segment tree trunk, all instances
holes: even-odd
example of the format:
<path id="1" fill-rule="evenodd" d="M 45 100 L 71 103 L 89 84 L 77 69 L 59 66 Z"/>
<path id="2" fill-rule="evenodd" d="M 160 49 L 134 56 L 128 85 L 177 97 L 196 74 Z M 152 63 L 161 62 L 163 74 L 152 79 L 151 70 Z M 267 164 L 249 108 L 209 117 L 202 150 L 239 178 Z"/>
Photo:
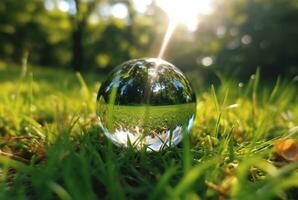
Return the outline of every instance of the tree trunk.
<path id="1" fill-rule="evenodd" d="M 79 27 L 76 27 L 72 34 L 73 44 L 72 62 L 72 66 L 75 72 L 76 71 L 82 71 L 83 59 L 83 53 L 84 53 L 82 41 L 83 33 L 82 27 L 81 26 L 77 26 Z"/>
<path id="2" fill-rule="evenodd" d="M 83 25 L 80 19 L 80 12 L 81 12 L 80 8 L 81 0 L 75 0 L 76 9 L 76 13 L 74 17 L 73 18 L 71 17 L 73 19 L 73 23 L 72 42 L 72 67 L 74 71 L 80 71 L 82 70 L 83 58 L 83 46 L 82 42 L 83 32 Z"/>
<path id="3" fill-rule="evenodd" d="M 88 18 L 96 6 L 100 1 L 101 0 L 96 0 L 85 2 L 85 5 L 87 2 L 87 7 L 86 11 L 81 9 L 82 4 L 82 0 L 75 0 L 76 10 L 76 12 L 75 16 L 71 17 L 73 23 L 72 44 L 73 42 L 72 62 L 72 66 L 75 71 L 82 71 L 85 69 L 83 68 L 84 62 L 84 52 L 83 37 L 87 26 L 87 22 Z"/>

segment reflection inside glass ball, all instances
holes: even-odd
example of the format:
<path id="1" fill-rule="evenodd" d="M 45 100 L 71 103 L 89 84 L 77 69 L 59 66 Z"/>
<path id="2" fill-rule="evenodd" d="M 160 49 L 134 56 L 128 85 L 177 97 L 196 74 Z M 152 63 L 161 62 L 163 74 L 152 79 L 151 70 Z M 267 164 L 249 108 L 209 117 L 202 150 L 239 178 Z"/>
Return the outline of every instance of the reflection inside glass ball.
<path id="1" fill-rule="evenodd" d="M 99 123 L 105 135 L 116 145 L 127 147 L 129 144 L 138 149 L 144 148 L 148 151 L 158 151 L 167 147 L 178 144 L 182 139 L 184 134 L 189 133 L 192 127 L 195 116 L 196 108 L 196 100 L 195 95 L 188 81 L 180 70 L 173 65 L 161 59 L 148 58 L 146 59 L 139 59 L 127 61 L 114 69 L 102 84 L 97 97 L 97 112 L 99 119 Z"/>

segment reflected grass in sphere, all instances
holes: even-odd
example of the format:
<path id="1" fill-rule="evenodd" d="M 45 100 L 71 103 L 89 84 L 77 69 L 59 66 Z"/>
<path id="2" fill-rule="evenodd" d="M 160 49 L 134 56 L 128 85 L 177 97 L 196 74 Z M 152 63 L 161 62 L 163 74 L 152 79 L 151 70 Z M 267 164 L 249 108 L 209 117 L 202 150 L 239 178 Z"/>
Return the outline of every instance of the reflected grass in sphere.
<path id="1" fill-rule="evenodd" d="M 158 151 L 167 147 L 178 144 L 182 139 L 184 134 L 189 133 L 192 127 L 196 112 L 196 99 L 192 88 L 189 82 L 180 70 L 173 65 L 163 60 L 154 58 L 145 58 L 128 61 L 115 68 L 108 76 L 101 86 L 97 98 L 97 111 L 100 126 L 104 133 L 115 145 L 127 147 L 129 144 L 138 149 L 144 148 L 148 151 Z"/>

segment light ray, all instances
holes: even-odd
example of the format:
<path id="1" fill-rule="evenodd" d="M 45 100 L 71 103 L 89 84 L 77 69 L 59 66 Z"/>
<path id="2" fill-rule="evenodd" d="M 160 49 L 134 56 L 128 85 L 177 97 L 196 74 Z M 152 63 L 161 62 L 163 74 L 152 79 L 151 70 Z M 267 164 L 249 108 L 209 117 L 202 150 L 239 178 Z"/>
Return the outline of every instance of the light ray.
<path id="1" fill-rule="evenodd" d="M 158 57 L 159 59 L 163 58 L 164 54 L 169 42 L 174 31 L 177 23 L 175 22 L 177 21 L 171 20 L 170 19 L 169 24 L 167 30 L 162 43 Z"/>
<path id="2" fill-rule="evenodd" d="M 213 6 L 212 4 L 213 0 L 157 0 L 157 5 L 163 9 L 167 13 L 169 20 L 169 24 L 164 37 L 162 43 L 159 54 L 158 53 L 158 58 L 163 58 L 167 47 L 177 24 L 180 23 L 184 24 L 191 31 L 195 31 L 197 28 L 199 20 L 198 21 L 199 16 L 211 14 L 213 11 Z"/>

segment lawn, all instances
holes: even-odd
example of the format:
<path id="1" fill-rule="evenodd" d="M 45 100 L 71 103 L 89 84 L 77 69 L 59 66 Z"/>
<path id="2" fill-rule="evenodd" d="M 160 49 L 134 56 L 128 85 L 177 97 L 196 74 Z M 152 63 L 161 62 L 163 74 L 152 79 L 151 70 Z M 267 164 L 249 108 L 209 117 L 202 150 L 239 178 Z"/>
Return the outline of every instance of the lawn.
<path id="1" fill-rule="evenodd" d="M 258 70 L 247 82 L 241 83 L 228 79 L 215 86 L 208 86 L 206 90 L 197 91 L 197 115 L 192 133 L 177 146 L 160 152 L 147 152 L 143 149 L 138 151 L 130 147 L 124 149 L 112 145 L 99 128 L 96 112 L 96 97 L 100 82 L 105 77 L 97 74 L 88 74 L 82 75 L 64 71 L 33 67 L 21 69 L 17 67 L 1 67 L 0 75 L 0 199 L 169 199 L 298 199 L 298 163 L 294 161 L 298 158 L 298 96 L 297 81 L 278 79 L 275 84 L 264 83 Z M 292 144 L 287 149 L 283 143 Z M 152 125 L 161 122 L 152 120 Z"/>
<path id="2" fill-rule="evenodd" d="M 181 141 L 183 133 L 187 134 L 195 116 L 196 104 L 192 103 L 159 106 L 153 105 L 115 105 L 107 104 L 100 98 L 98 105 L 97 111 L 99 118 L 99 124 L 105 129 L 104 133 L 114 141 L 116 145 L 125 146 L 130 142 L 134 148 L 141 148 L 147 145 L 149 151 L 152 147 L 155 152 L 172 144 L 176 144 Z"/>

